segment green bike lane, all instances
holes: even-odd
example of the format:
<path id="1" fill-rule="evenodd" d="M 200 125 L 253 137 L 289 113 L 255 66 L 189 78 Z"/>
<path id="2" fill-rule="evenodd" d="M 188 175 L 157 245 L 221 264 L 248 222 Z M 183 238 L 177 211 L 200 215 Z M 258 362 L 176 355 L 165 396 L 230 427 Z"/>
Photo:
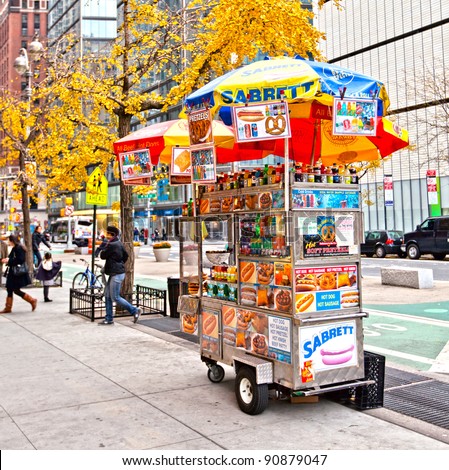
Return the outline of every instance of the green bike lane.
<path id="1" fill-rule="evenodd" d="M 391 305 L 365 304 L 363 309 L 369 313 L 369 317 L 364 320 L 364 338 L 365 349 L 385 355 L 387 359 L 387 364 L 394 364 L 403 365 L 419 371 L 432 371 L 449 373 L 449 302 L 435 302 L 431 303 L 399 304 Z"/>

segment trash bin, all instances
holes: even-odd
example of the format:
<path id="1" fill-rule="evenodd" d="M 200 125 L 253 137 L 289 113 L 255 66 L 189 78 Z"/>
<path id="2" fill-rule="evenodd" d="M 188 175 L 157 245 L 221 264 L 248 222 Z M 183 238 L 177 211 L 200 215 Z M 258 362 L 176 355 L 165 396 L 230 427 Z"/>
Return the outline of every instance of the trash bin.
<path id="1" fill-rule="evenodd" d="M 180 279 L 175 277 L 168 277 L 167 280 L 168 289 L 168 293 L 170 312 L 170 317 L 179 318 L 179 313 L 177 309 L 178 304 L 178 300 L 180 293 L 179 287 Z M 188 285 L 183 283 L 182 295 L 188 294 Z"/>

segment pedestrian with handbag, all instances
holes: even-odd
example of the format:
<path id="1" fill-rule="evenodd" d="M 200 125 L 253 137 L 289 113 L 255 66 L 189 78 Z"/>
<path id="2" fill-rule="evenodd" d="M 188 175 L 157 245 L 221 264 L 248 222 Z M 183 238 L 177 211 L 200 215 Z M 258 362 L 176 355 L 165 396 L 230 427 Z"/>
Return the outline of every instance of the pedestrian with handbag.
<path id="1" fill-rule="evenodd" d="M 3 272 L 3 259 L 7 258 L 8 256 L 8 247 L 6 243 L 2 240 L 0 240 L 0 286 L 2 286 L 3 282 L 3 277 L 4 273 Z"/>
<path id="2" fill-rule="evenodd" d="M 28 271 L 28 267 L 26 261 L 26 249 L 20 242 L 18 236 L 14 235 L 10 235 L 8 239 L 11 250 L 8 258 L 3 258 L 2 262 L 8 264 L 6 282 L 7 295 L 5 308 L 0 313 L 0 314 L 12 312 L 13 300 L 13 293 L 20 297 L 31 305 L 32 311 L 36 309 L 37 303 L 37 299 L 33 298 L 28 294 L 24 293 L 21 288 L 31 284 L 31 279 Z"/>

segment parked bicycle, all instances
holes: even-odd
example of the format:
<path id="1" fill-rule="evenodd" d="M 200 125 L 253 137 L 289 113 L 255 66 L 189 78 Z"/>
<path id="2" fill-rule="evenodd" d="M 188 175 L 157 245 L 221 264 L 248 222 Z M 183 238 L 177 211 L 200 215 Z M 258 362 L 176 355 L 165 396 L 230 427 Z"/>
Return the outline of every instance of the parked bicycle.
<path id="1" fill-rule="evenodd" d="M 94 264 L 94 272 L 91 271 L 90 267 L 89 262 L 82 258 L 79 259 L 84 263 L 86 268 L 84 272 L 80 272 L 75 275 L 72 282 L 72 288 L 77 290 L 81 290 L 85 292 L 91 291 L 95 291 L 97 293 L 102 293 L 104 289 L 106 282 L 105 277 L 102 271 L 103 268 L 104 267 L 98 264 Z M 72 261 L 77 262 L 77 259 Z"/>

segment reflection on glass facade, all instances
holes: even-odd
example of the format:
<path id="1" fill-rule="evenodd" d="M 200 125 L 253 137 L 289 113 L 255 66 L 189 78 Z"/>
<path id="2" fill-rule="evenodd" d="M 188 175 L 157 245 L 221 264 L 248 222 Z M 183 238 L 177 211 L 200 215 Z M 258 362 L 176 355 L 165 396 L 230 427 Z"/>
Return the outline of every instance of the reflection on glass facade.
<path id="1" fill-rule="evenodd" d="M 115 38 L 117 33 L 117 0 L 49 0 L 48 25 L 48 35 L 49 39 L 56 39 L 69 32 L 75 33 L 78 36 L 83 38 L 83 46 L 84 52 L 102 52 L 107 51 L 110 40 Z"/>
<path id="2" fill-rule="evenodd" d="M 400 151 L 384 161 L 380 169 L 364 176 L 362 180 L 365 197 L 364 211 L 365 229 L 387 228 L 411 231 L 429 215 L 449 214 L 449 169 L 448 165 L 449 139 L 447 132 L 442 132 L 432 140 L 432 122 L 442 106 L 434 103 L 435 97 L 430 91 L 430 83 L 440 83 L 449 63 L 449 0 L 345 0 L 343 10 L 339 11 L 329 2 L 318 12 L 317 27 L 326 33 L 327 39 L 323 44 L 324 54 L 330 62 L 373 76 L 385 83 L 391 102 L 389 112 L 393 120 L 408 130 L 413 149 Z M 428 205 L 426 180 L 427 169 L 436 170 L 440 180 L 441 207 Z M 385 208 L 383 190 L 383 175 L 392 175 L 394 183 L 394 205 Z M 449 99 L 449 75 L 446 79 L 446 90 L 440 98 Z M 449 121 L 446 114 L 446 126 Z"/>

